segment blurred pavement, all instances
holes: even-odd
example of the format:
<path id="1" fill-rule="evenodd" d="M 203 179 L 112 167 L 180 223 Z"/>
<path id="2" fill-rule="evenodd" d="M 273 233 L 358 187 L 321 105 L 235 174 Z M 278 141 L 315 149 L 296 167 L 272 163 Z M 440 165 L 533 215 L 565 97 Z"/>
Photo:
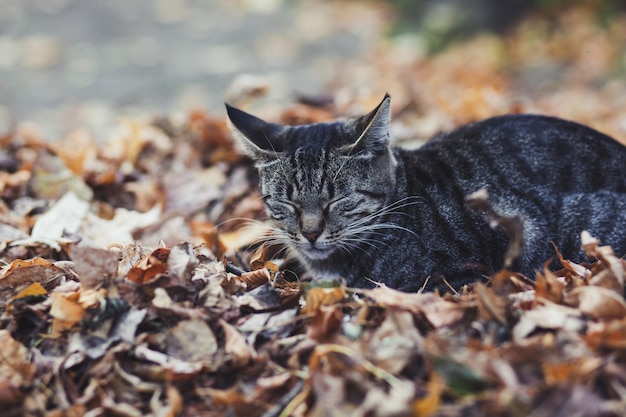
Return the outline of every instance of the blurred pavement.
<path id="1" fill-rule="evenodd" d="M 247 0 L 0 0 L 0 134 L 25 121 L 33 121 L 47 138 L 54 139 L 77 127 L 86 127 L 100 137 L 111 128 L 119 115 L 152 116 L 159 114 L 185 114 L 189 109 L 200 108 L 219 114 L 228 87 L 239 74 L 252 74 L 269 83 L 269 95 L 287 100 L 292 93 L 316 94 L 331 81 L 333 72 L 345 59 L 357 57 L 374 47 L 385 29 L 385 17 L 383 11 L 355 2 L 265 0 L 261 1 Z"/>

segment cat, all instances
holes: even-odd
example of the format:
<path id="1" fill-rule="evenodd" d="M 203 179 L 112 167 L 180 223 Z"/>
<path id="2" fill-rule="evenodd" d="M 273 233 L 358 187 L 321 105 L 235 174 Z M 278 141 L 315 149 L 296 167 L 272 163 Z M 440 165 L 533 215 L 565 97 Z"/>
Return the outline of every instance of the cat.
<path id="1" fill-rule="evenodd" d="M 348 120 L 297 126 L 287 126 L 267 122 L 227 104 L 226 108 L 230 127 L 256 165 L 260 175 L 260 189 L 269 219 L 275 225 L 276 239 L 287 245 L 313 277 L 324 279 L 342 277 L 351 287 L 372 287 L 376 282 L 405 291 L 452 287 L 456 288 L 482 280 L 502 268 L 508 240 L 505 230 L 490 227 L 483 214 L 470 208 L 465 197 L 481 189 L 487 189 L 491 206 L 502 215 L 519 217 L 523 223 L 523 247 L 512 268 L 529 277 L 554 255 L 553 242 L 567 259 L 577 262 L 585 260 L 580 245 L 580 232 L 586 230 L 614 249 L 618 256 L 626 253 L 626 147 L 606 135 L 577 123 L 540 115 L 504 115 L 469 124 L 449 133 L 440 134 L 415 151 L 390 146 L 391 100 L 387 95 L 370 114 Z"/>

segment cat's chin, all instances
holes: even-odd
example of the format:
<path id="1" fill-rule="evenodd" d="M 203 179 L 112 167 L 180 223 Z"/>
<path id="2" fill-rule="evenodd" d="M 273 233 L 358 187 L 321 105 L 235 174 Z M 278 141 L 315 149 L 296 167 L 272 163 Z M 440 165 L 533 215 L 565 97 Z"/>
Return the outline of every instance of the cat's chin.
<path id="1" fill-rule="evenodd" d="M 334 252 L 334 248 L 328 248 L 312 247 L 314 248 L 299 249 L 301 256 L 307 260 L 316 261 L 324 260 L 330 257 L 330 255 Z"/>

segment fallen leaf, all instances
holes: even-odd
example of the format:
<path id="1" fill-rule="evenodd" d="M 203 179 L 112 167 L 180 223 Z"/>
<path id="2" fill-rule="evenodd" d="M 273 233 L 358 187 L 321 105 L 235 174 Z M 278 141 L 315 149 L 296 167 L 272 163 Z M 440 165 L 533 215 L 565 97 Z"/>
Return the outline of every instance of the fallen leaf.
<path id="1" fill-rule="evenodd" d="M 345 286 L 342 285 L 329 288 L 314 287 L 305 292 L 306 303 L 302 310 L 302 314 L 312 314 L 318 310 L 322 306 L 326 306 L 334 304 L 346 298 L 346 291 Z"/>
<path id="2" fill-rule="evenodd" d="M 626 304 L 622 296 L 611 290 L 602 287 L 588 286 L 576 287 L 569 293 L 567 301 L 578 308 L 582 313 L 586 314 L 595 319 L 603 320 L 620 319 L 626 317 Z"/>
<path id="3" fill-rule="evenodd" d="M 502 324 L 506 324 L 506 300 L 482 284 L 475 284 L 475 288 L 477 295 L 478 311 L 481 318 L 485 320 L 495 320 Z"/>
<path id="4" fill-rule="evenodd" d="M 217 341 L 213 332 L 205 321 L 197 319 L 181 321 L 174 327 L 168 331 L 166 354 L 184 361 L 195 362 L 208 361 L 217 351 Z"/>
<path id="5" fill-rule="evenodd" d="M 312 321 L 307 329 L 307 336 L 312 339 L 321 342 L 326 342 L 336 333 L 340 330 L 342 322 L 343 316 L 341 309 L 336 305 L 321 305 L 314 311 Z"/>
<path id="6" fill-rule="evenodd" d="M 240 368 L 245 366 L 253 359 L 257 357 L 257 354 L 253 347 L 248 344 L 242 334 L 234 327 L 225 321 L 220 319 L 220 324 L 224 331 L 226 341 L 225 342 L 224 350 L 232 359 L 235 368 Z"/>
<path id="7" fill-rule="evenodd" d="M 101 286 L 107 286 L 111 280 L 116 276 L 120 259 L 119 254 L 105 249 L 78 245 L 72 245 L 70 256 L 74 263 L 74 268 L 79 277 L 81 284 L 84 288 L 95 288 Z"/>
<path id="8" fill-rule="evenodd" d="M 80 291 L 68 292 L 53 291 L 51 294 L 51 302 L 50 315 L 53 317 L 52 326 L 50 337 L 55 338 L 60 337 L 62 332 L 68 330 L 78 323 L 83 320 L 85 313 L 85 308 L 80 302 Z"/>
<path id="9" fill-rule="evenodd" d="M 0 355 L 0 392 L 7 394 L 8 390 L 13 393 L 19 398 L 24 397 L 22 390 L 30 387 L 35 375 L 36 368 L 34 364 L 30 363 L 28 350 L 19 342 L 12 337 L 9 331 L 5 329 L 0 329 L 0 345 L 2 353 Z M 10 403 L 13 401 L 8 398 L 4 398 Z M 2 403 L 7 405 L 7 402 Z"/>
<path id="10" fill-rule="evenodd" d="M 445 384 L 441 377 L 436 373 L 431 373 L 430 378 L 425 388 L 426 394 L 413 402 L 412 407 L 413 412 L 416 417 L 429 417 L 435 414 L 439 408 L 442 400 L 442 395 L 444 392 Z"/>
<path id="11" fill-rule="evenodd" d="M 378 287 L 371 290 L 358 290 L 358 292 L 371 298 L 381 305 L 386 307 L 406 310 L 416 314 L 424 314 L 431 324 L 435 327 L 440 327 L 450 325 L 456 323 L 463 317 L 465 309 L 462 305 L 447 301 L 433 293 L 406 293 L 386 287 Z"/>
<path id="12" fill-rule="evenodd" d="M 138 284 L 144 284 L 153 281 L 159 276 L 166 273 L 168 269 L 167 261 L 170 253 L 170 249 L 164 248 L 160 248 L 155 250 L 147 257 L 141 260 L 137 265 L 130 268 L 126 276 L 127 279 Z"/>
<path id="13" fill-rule="evenodd" d="M 543 274 L 538 271 L 536 272 L 535 299 L 542 298 L 559 304 L 563 298 L 563 290 L 565 287 L 565 283 L 560 280 L 554 273 L 549 270 L 550 260 L 545 262 L 543 268 Z"/>

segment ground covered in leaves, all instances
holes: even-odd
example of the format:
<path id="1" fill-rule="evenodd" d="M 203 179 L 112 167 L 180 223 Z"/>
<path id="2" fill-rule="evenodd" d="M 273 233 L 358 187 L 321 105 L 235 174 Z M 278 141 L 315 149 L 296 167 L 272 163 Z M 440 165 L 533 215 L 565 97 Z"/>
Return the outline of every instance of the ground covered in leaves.
<path id="1" fill-rule="evenodd" d="M 626 414 L 626 304 L 624 300 L 624 261 L 587 233 L 580 238 L 591 264 L 579 265 L 560 259 L 563 269 L 538 271 L 536 278 L 500 271 L 486 284 L 454 294 L 409 294 L 382 287 L 370 291 L 344 287 L 341 283 L 299 283 L 289 267 L 275 259 L 276 248 L 264 246 L 263 210 L 251 164 L 237 151 L 222 117 L 197 111 L 183 120 L 121 121 L 114 134 L 101 141 L 80 130 L 51 143 L 27 125 L 0 137 L 0 406 L 4 416 L 62 416 L 314 416 L 337 415 L 372 416 L 410 415 L 421 416 L 618 416 Z M 497 113 L 537 111 L 578 120 L 625 140 L 624 83 L 616 74 L 623 70 L 626 17 L 601 28 L 587 10 L 564 12 L 549 30 L 545 21 L 532 18 L 504 38 L 477 37 L 427 60 L 396 41 L 366 63 L 351 63 L 352 78 L 341 72 L 326 96 L 306 99 L 268 117 L 285 122 L 310 122 L 368 109 L 381 99 L 376 89 L 389 89 L 394 99 L 394 140 L 424 138 L 438 130 Z M 534 64 L 544 59 L 563 71 L 558 86 L 543 77 L 542 89 L 529 78 Z M 235 86 L 233 100 L 244 106 L 270 85 Z M 372 84 L 369 93 L 349 87 L 366 73 Z M 576 45 L 589 45 L 582 53 Z"/>

